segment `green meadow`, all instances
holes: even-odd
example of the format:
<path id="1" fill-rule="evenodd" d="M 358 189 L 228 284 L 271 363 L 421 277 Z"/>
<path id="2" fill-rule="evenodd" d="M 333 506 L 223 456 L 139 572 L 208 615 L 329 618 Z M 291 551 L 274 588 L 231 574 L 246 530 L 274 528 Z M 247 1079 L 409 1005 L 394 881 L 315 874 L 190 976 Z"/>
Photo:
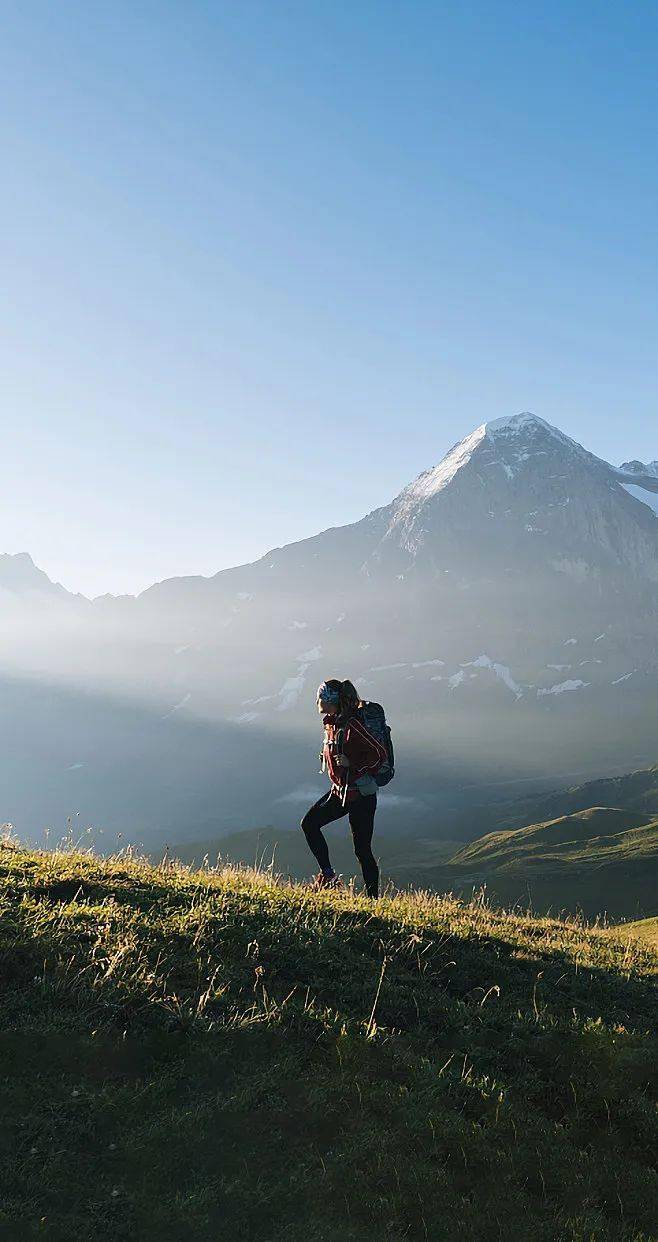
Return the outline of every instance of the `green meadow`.
<path id="1" fill-rule="evenodd" d="M 0 1239 L 99 1242 L 175 1239 L 286 1242 L 508 1239 L 647 1240 L 658 1237 L 658 1055 L 655 951 L 647 939 L 578 920 L 540 918 L 422 892 L 401 892 L 371 903 L 352 890 L 322 894 L 240 866 L 201 872 L 177 864 L 158 867 L 127 855 L 106 859 L 75 851 L 42 853 L 7 847 L 0 849 L 0 968 L 3 988 L 0 1132 Z"/>

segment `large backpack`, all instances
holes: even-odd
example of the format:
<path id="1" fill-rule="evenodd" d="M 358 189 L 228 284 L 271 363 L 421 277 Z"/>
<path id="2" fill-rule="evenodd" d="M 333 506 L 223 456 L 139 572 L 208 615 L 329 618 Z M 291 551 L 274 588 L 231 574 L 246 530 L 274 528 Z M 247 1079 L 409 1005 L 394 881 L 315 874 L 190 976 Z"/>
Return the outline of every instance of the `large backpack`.
<path id="1" fill-rule="evenodd" d="M 370 732 L 387 750 L 387 758 L 374 775 L 374 780 L 379 787 L 385 786 L 393 779 L 395 772 L 395 760 L 390 728 L 387 723 L 384 710 L 380 704 L 373 702 L 365 702 L 356 710 L 356 715 Z"/>

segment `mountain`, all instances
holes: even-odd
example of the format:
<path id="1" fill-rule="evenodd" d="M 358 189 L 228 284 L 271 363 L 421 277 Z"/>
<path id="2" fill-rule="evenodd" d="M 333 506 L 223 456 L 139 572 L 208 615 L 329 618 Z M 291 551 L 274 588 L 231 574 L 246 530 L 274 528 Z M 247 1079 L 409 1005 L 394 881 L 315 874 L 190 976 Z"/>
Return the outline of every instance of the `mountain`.
<path id="1" fill-rule="evenodd" d="M 65 632 L 15 640 L 21 674 L 34 669 L 74 694 L 135 705 L 149 719 L 150 745 L 157 753 L 159 720 L 174 714 L 179 729 L 202 726 L 221 752 L 227 728 L 235 736 L 237 759 L 189 785 L 189 767 L 162 759 L 163 784 L 185 790 L 185 816 L 166 817 L 166 800 L 117 752 L 111 799 L 128 775 L 127 818 L 137 788 L 141 805 L 153 798 L 153 813 L 143 831 L 154 846 L 175 828 L 179 838 L 206 839 L 255 824 L 289 827 L 325 786 L 317 771 L 318 722 L 314 710 L 315 687 L 324 676 L 351 676 L 365 697 L 384 702 L 393 728 L 398 760 L 397 780 L 381 801 L 380 826 L 402 837 L 460 837 L 472 806 L 507 802 L 520 787 L 544 791 L 605 772 L 612 775 L 653 760 L 658 686 L 658 518 L 646 498 L 656 497 L 654 475 L 604 462 L 542 419 L 526 413 L 482 424 L 389 502 L 360 520 L 270 552 L 257 561 L 205 578 L 176 578 L 157 584 L 138 597 L 97 599 Z M 106 794 L 98 784 L 97 823 L 105 814 Z"/>
<path id="2" fill-rule="evenodd" d="M 52 581 L 43 570 L 37 567 L 28 553 L 0 554 L 0 679 L 3 669 L 13 670 L 17 663 L 29 667 L 48 667 L 57 662 L 56 641 L 83 625 L 85 633 L 92 618 L 92 605 L 84 596 L 70 593 L 60 584 Z"/>
<path id="3" fill-rule="evenodd" d="M 454 817 L 469 784 L 508 783 L 521 779 L 564 783 L 564 777 L 621 769 L 652 757 L 658 666 L 658 522 L 649 507 L 630 494 L 612 467 L 539 418 L 527 414 L 483 424 L 390 502 L 350 526 L 332 529 L 207 580 L 174 579 L 149 589 L 134 605 L 135 625 L 156 628 L 162 641 L 191 644 L 179 661 L 186 670 L 190 710 L 210 711 L 216 704 L 246 732 L 261 727 L 273 738 L 282 732 L 312 741 L 313 689 L 324 674 L 351 674 L 365 696 L 385 702 L 398 742 L 400 762 L 394 793 L 404 798 L 404 824 Z M 300 772 L 253 810 L 258 823 L 281 810 L 277 800 L 310 783 L 300 744 Z"/>
<path id="4" fill-rule="evenodd" d="M 566 816 L 595 807 L 611 807 L 622 808 L 629 812 L 636 811 L 658 819 L 658 763 L 649 767 L 614 777 L 605 777 L 539 796 L 519 798 L 493 809 L 491 827 L 508 828 L 523 827 L 532 823 Z M 481 808 L 480 824 L 485 819 L 485 808 Z"/>
<path id="5" fill-rule="evenodd" d="M 36 566 L 28 553 L 0 554 L 0 596 L 5 607 L 10 596 L 20 600 L 28 598 L 36 603 L 38 597 L 63 601 L 82 600 L 83 596 L 75 596 L 70 593 L 60 584 L 52 582 L 44 572 Z"/>
<path id="6" fill-rule="evenodd" d="M 624 464 L 615 472 L 615 477 L 620 481 L 626 492 L 648 506 L 658 516 L 658 462 L 643 463 L 636 460 Z"/>
<path id="7" fill-rule="evenodd" d="M 622 473 L 641 477 L 651 483 L 654 479 L 658 488 L 658 461 L 643 463 L 637 460 L 633 460 L 622 464 L 619 469 Z"/>

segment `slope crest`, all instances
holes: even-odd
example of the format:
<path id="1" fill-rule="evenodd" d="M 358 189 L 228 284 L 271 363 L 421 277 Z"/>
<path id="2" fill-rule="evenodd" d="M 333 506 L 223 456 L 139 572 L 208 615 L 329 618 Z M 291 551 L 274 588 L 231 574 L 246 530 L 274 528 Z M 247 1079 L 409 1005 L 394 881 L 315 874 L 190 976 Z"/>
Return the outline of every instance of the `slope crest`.
<path id="1" fill-rule="evenodd" d="M 639 852 L 647 859 L 652 858 L 658 863 L 658 822 L 639 813 L 618 808 L 593 807 L 542 823 L 530 825 L 523 828 L 491 833 L 469 844 L 451 859 L 451 865 L 462 866 L 475 864 L 494 869 L 501 866 L 541 865 L 542 859 L 550 856 L 551 860 L 563 858 L 565 863 L 574 858 L 585 864 L 589 860 L 598 864 L 619 861 L 620 855 L 630 858 Z"/>

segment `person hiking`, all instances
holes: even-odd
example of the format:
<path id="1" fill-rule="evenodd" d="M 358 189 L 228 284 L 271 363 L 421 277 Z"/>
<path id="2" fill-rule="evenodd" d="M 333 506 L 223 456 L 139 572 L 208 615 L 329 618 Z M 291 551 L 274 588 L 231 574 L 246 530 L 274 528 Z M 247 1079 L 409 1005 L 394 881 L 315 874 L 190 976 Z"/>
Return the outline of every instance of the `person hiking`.
<path id="1" fill-rule="evenodd" d="M 363 704 L 352 682 L 329 679 L 319 686 L 316 699 L 318 712 L 322 715 L 325 732 L 322 753 L 322 769 L 327 771 L 331 782 L 331 789 L 311 806 L 302 819 L 301 826 L 309 846 L 321 869 L 314 882 L 318 888 L 339 886 L 340 882 L 331 864 L 327 844 L 321 828 L 348 814 L 355 854 L 361 866 L 367 895 L 374 898 L 378 897 L 379 871 L 371 846 L 377 802 L 377 785 L 373 776 L 388 759 L 386 747 L 367 729 L 356 713 Z"/>

